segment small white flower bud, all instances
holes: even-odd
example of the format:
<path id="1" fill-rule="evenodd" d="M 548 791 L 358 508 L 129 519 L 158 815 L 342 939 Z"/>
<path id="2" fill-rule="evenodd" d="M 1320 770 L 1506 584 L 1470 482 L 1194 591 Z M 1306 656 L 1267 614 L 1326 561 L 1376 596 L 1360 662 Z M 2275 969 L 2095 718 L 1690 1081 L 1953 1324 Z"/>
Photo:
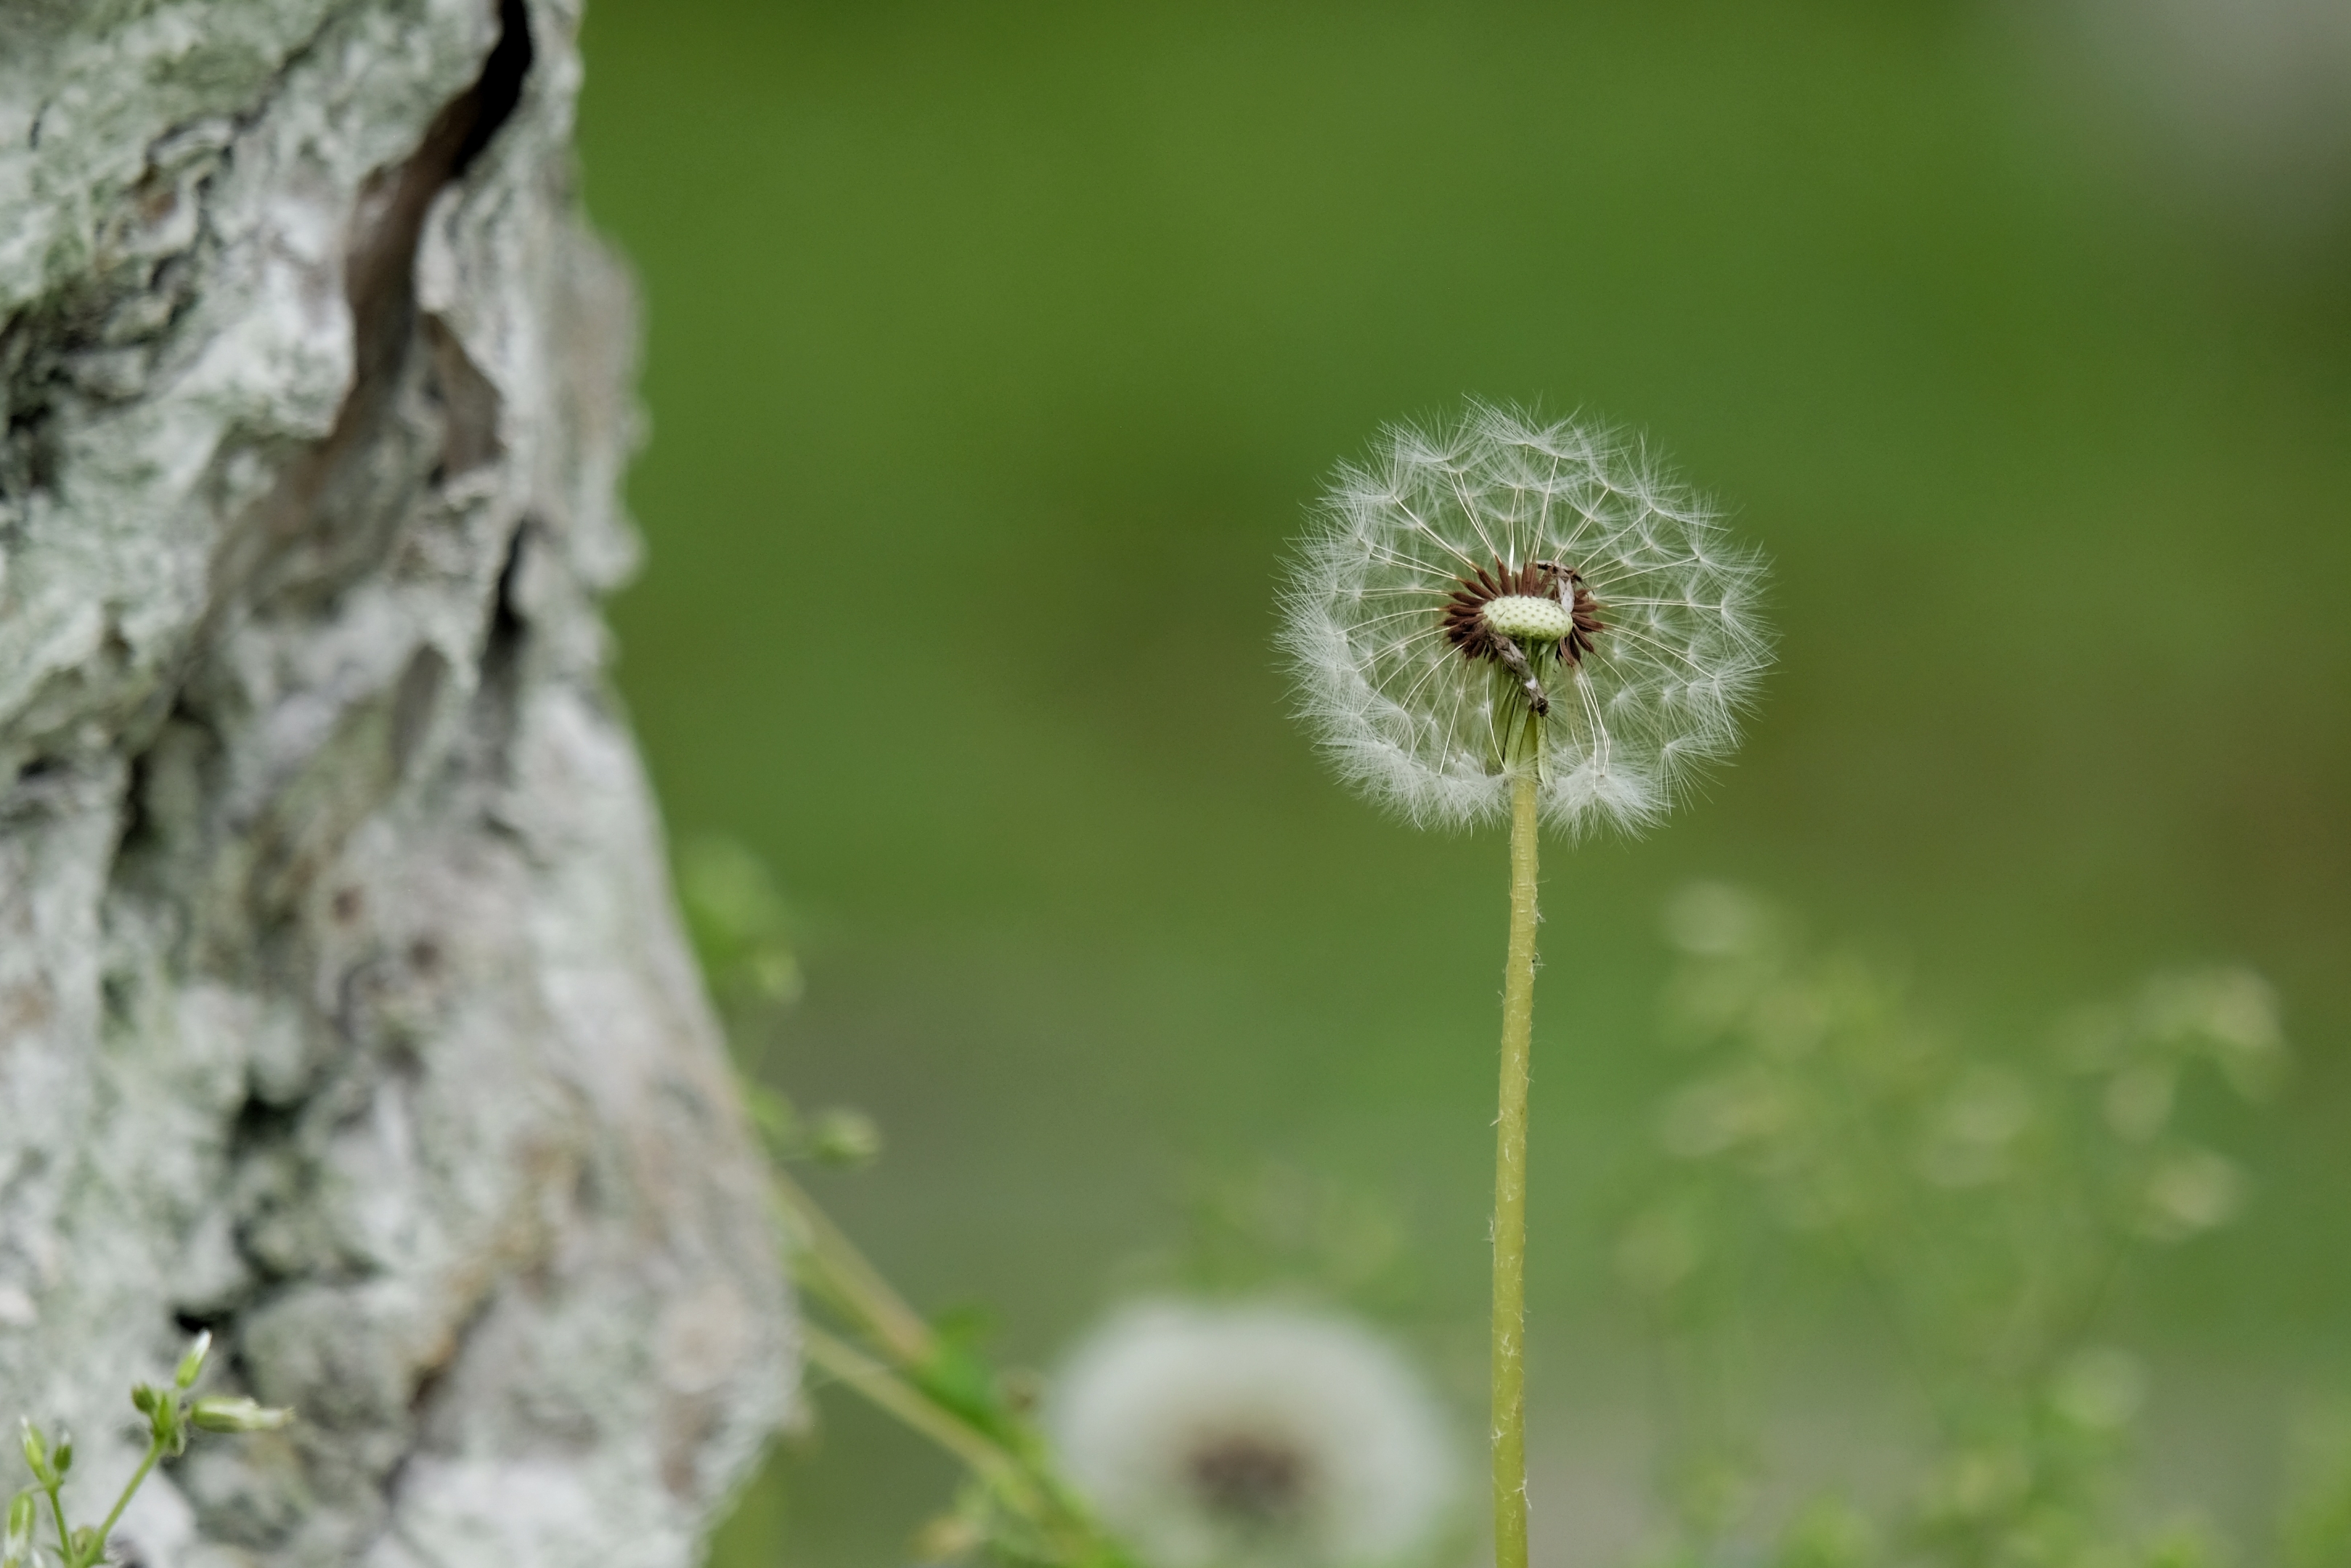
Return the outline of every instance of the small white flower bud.
<path id="1" fill-rule="evenodd" d="M 811 1129 L 810 1153 L 822 1164 L 856 1168 L 870 1164 L 881 1155 L 883 1138 L 877 1124 L 864 1113 L 846 1108 L 832 1108 L 817 1117 Z"/>
<path id="2" fill-rule="evenodd" d="M 262 1406 L 247 1396 L 213 1396 L 197 1399 L 189 1409 L 192 1424 L 204 1430 L 228 1433 L 245 1433 L 276 1429 L 287 1424 L 294 1416 L 291 1409 Z"/>
<path id="3" fill-rule="evenodd" d="M 26 1568 L 32 1557 L 32 1541 L 37 1521 L 36 1502 L 32 1491 L 17 1493 L 7 1510 L 5 1536 L 0 1536 L 0 1568 Z"/>
<path id="4" fill-rule="evenodd" d="M 209 1331 L 204 1331 L 197 1335 L 179 1364 L 175 1374 L 175 1386 L 183 1391 L 191 1388 L 200 1375 L 209 1351 L 212 1336 Z"/>

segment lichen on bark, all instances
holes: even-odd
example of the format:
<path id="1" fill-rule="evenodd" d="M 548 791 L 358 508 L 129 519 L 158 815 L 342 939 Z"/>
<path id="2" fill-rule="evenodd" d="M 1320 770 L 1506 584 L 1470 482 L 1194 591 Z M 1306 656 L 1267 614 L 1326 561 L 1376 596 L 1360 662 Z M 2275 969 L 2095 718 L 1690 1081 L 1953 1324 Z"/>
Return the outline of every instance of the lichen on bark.
<path id="1" fill-rule="evenodd" d="M 145 1564 L 681 1564 L 789 1399 L 789 1312 L 768 1226 L 761 1172 L 673 910 L 651 794 L 605 680 L 601 601 L 634 561 L 616 486 L 632 439 L 633 301 L 624 274 L 580 221 L 568 162 L 579 14 L 566 0 L 0 0 L 0 1408 L 73 1424 L 78 1484 L 100 1491 L 131 1467 L 127 1384 L 166 1369 L 192 1328 L 214 1330 L 216 1385 L 300 1410 L 287 1432 L 200 1445 L 144 1490 L 122 1533 Z"/>

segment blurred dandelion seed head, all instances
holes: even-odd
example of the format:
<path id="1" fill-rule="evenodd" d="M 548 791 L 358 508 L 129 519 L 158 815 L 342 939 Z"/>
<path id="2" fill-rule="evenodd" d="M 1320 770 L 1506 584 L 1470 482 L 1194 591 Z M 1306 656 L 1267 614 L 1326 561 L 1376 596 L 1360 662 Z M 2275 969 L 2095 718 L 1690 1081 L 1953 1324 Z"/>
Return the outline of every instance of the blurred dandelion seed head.
<path id="1" fill-rule="evenodd" d="M 1437 1409 L 1403 1359 L 1375 1337 L 1346 1319 L 1286 1308 L 1149 1304 L 1121 1312 L 1075 1352 L 1046 1407 L 1047 1424 L 1073 1482 L 1153 1568 L 1234 1568 L 1245 1564 L 1364 1568 L 1411 1562 L 1433 1542 L 1454 1489 L 1453 1455 Z"/>
<path id="2" fill-rule="evenodd" d="M 1292 566 L 1280 641 L 1301 687 L 1300 709 L 1347 780 L 1422 825 L 1497 820 L 1507 810 L 1509 769 L 1535 766 L 1545 820 L 1571 831 L 1606 824 L 1635 831 L 1657 821 L 1700 767 L 1727 756 L 1771 647 L 1756 607 L 1761 565 L 1728 538 L 1705 503 L 1664 475 L 1645 452 L 1604 431 L 1475 402 L 1456 422 L 1433 427 L 1391 426 L 1365 463 L 1341 466 Z M 1539 733 L 1531 757 L 1522 754 L 1531 722 Z"/>

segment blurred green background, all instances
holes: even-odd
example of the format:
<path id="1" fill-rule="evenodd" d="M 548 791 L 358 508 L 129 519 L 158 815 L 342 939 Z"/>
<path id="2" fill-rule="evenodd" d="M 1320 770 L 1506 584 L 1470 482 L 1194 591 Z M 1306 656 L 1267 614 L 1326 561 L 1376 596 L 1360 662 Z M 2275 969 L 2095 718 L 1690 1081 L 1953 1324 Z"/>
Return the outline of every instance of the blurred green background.
<path id="1" fill-rule="evenodd" d="M 809 988 L 771 1062 L 795 1097 L 872 1110 L 891 1141 L 878 1169 L 820 1183 L 826 1200 L 921 1303 L 990 1302 L 1008 1354 L 1045 1363 L 1176 1229 L 1187 1182 L 1271 1163 L 1371 1193 L 1409 1225 L 1413 1268 L 1385 1302 L 1476 1427 L 1504 845 L 1388 822 L 1331 782 L 1293 725 L 1270 641 L 1280 559 L 1326 472 L 1389 418 L 1450 409 L 1465 392 L 1599 414 L 1652 435 L 1771 558 L 1782 655 L 1739 762 L 1652 839 L 1551 847 L 1538 1042 L 1533 1259 L 1538 1458 L 1641 1470 L 1611 1412 L 1639 1405 L 1607 1268 L 1609 1174 L 1650 1125 L 1663 898 L 1695 874 L 1748 882 L 1909 969 L 1929 1009 L 1996 1038 L 2168 963 L 2240 958 L 2278 984 L 2301 1073 L 2256 1148 L 2251 1223 L 2167 1261 L 2132 1299 L 2137 1335 L 2196 1396 L 2179 1425 L 2257 1445 L 2284 1396 L 2351 1379 L 2351 202 L 2309 123 L 2273 114 L 2275 91 L 2172 103 L 2171 40 L 2092 0 L 2026 13 L 1965 0 L 1599 0 L 1592 5 L 993 5 L 594 0 L 580 131 L 588 205 L 643 279 L 652 439 L 630 482 L 651 562 L 617 606 L 623 689 L 675 833 L 732 832 L 773 863 L 798 913 Z M 885 1564 L 948 1489 L 947 1467 L 836 1397 L 817 1444 L 786 1445 L 721 1541 L 726 1568 Z M 1581 1562 L 1572 1506 L 1537 1517 L 1542 1552 Z"/>

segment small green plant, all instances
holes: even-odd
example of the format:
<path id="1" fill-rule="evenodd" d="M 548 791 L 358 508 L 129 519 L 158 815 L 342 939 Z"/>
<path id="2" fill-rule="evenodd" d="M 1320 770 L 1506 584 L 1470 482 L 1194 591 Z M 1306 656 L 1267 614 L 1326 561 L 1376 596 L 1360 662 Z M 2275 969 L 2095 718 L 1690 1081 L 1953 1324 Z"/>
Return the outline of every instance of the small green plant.
<path id="1" fill-rule="evenodd" d="M 191 1395 L 209 1355 L 210 1333 L 200 1333 L 178 1364 L 169 1385 L 136 1384 L 130 1397 L 147 1425 L 149 1439 L 145 1456 L 97 1526 L 71 1526 L 63 1493 L 76 1457 L 71 1434 L 59 1430 L 54 1440 L 27 1417 L 21 1422 L 22 1449 L 35 1483 L 11 1500 L 0 1543 L 0 1568 L 32 1568 L 47 1552 L 63 1568 L 92 1568 L 107 1560 L 111 1535 L 133 1497 L 160 1461 L 183 1453 L 193 1432 L 246 1433 L 279 1428 L 293 1418 L 291 1410 L 262 1406 L 248 1397 Z M 39 1501 L 46 1497 L 57 1540 L 54 1548 L 38 1543 Z"/>
<path id="2" fill-rule="evenodd" d="M 747 1104 L 769 1153 L 771 1204 L 805 1313 L 800 1340 L 808 1363 L 957 1458 L 970 1476 L 951 1511 L 924 1530 L 915 1548 L 924 1562 L 986 1561 L 1004 1568 L 1133 1568 L 1133 1559 L 1105 1532 L 1061 1473 L 1032 1414 L 1030 1389 L 990 1362 L 972 1324 L 927 1319 L 911 1307 L 787 1169 L 799 1162 L 855 1166 L 877 1157 L 882 1140 L 870 1117 L 843 1107 L 806 1113 L 757 1077 L 781 1014 L 798 998 L 799 981 L 783 902 L 757 854 L 733 841 L 705 838 L 679 857 L 680 894 L 709 988 L 721 1005 Z"/>
<path id="3" fill-rule="evenodd" d="M 1718 1561 L 1739 1536 L 1760 1463 L 1723 1398 L 1721 1369 L 1757 1274 L 1772 1260 L 1811 1254 L 1858 1286 L 1925 1395 L 1934 1441 L 1922 1480 L 1891 1520 L 1833 1500 L 1796 1518 L 1773 1550 L 1788 1567 L 1892 1562 L 1957 1568 L 2073 1563 L 2186 1564 L 2209 1553 L 2197 1531 L 2135 1535 L 2115 1511 L 2114 1491 L 2146 1385 L 2139 1360 L 2107 1340 L 2102 1313 L 2132 1252 L 2186 1241 L 2233 1218 L 2248 1186 L 2236 1164 L 2187 1130 L 2183 1108 L 2193 1098 L 2260 1098 L 2279 1080 L 2286 1054 L 2269 988 L 2243 969 L 2159 975 L 2120 1001 L 2079 1011 L 2029 1050 L 1971 1049 L 1925 1021 L 1882 967 L 1805 945 L 1784 913 L 1736 889 L 1701 885 L 1676 900 L 1667 925 L 1683 963 L 1669 997 L 1670 1028 L 1698 1068 L 1665 1102 L 1657 1130 L 1660 1162 L 1621 1241 L 1617 1261 L 1659 1329 L 1678 1392 L 1671 1485 L 1685 1560 Z M 2334 1516 L 2319 1508 L 2308 1530 L 2323 1537 Z"/>
<path id="4" fill-rule="evenodd" d="M 977 1555 L 1006 1568 L 1131 1568 L 1131 1562 L 1062 1476 L 1031 1412 L 1026 1386 L 991 1364 L 973 1330 L 959 1323 L 933 1322 L 915 1312 L 780 1166 L 772 1176 L 776 1212 L 807 1307 L 821 1309 L 834 1322 L 803 1322 L 801 1344 L 810 1362 L 962 1461 L 971 1476 L 951 1513 L 926 1530 L 919 1545 L 926 1561 L 949 1562 Z"/>

